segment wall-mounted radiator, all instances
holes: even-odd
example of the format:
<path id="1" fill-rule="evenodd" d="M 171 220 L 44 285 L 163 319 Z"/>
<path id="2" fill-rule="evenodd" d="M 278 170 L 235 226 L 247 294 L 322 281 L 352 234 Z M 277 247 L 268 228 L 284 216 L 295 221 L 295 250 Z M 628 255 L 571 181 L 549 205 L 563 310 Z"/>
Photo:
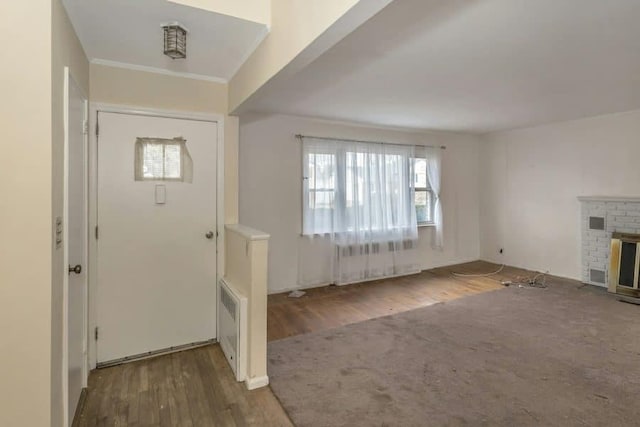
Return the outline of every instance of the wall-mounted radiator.
<path id="1" fill-rule="evenodd" d="M 416 241 L 407 239 L 398 242 L 390 241 L 370 242 L 359 244 L 335 244 L 334 280 L 337 285 L 341 285 L 417 273 L 420 269 Z"/>
<path id="2" fill-rule="evenodd" d="M 336 247 L 337 255 L 338 259 L 348 257 L 375 254 L 382 252 L 390 252 L 402 250 L 410 250 L 414 249 L 416 242 L 412 240 L 404 240 L 400 242 L 387 241 L 385 242 L 375 242 L 359 244 L 337 244 Z"/>
<path id="3" fill-rule="evenodd" d="M 244 381 L 246 376 L 247 356 L 247 298 L 235 290 L 232 284 L 227 283 L 223 278 L 218 282 L 218 339 L 224 354 L 234 373 L 237 381 Z"/>

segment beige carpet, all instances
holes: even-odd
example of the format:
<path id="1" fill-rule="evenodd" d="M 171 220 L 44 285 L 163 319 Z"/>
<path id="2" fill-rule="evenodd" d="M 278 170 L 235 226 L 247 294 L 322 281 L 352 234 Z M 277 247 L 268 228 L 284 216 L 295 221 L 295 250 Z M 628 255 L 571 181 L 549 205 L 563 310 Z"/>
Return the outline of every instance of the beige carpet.
<path id="1" fill-rule="evenodd" d="M 550 282 L 547 289 L 512 287 L 326 331 L 294 337 L 270 343 L 268 351 L 271 386 L 296 426 L 640 426 L 640 307 L 619 302 L 599 289 Z"/>

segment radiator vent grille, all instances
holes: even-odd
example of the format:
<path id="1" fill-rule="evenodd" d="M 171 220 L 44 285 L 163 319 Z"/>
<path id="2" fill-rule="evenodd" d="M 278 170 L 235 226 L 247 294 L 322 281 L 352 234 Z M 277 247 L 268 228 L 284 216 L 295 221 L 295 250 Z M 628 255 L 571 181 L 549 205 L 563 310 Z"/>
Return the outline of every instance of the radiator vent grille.
<path id="1" fill-rule="evenodd" d="M 605 272 L 601 270 L 591 269 L 590 270 L 590 278 L 591 282 L 604 284 L 605 282 Z"/>
<path id="2" fill-rule="evenodd" d="M 228 292 L 226 288 L 222 286 L 221 291 L 221 302 L 227 311 L 229 315 L 234 322 L 236 319 L 236 303 Z"/>
<path id="3" fill-rule="evenodd" d="M 217 312 L 218 324 L 218 334 L 217 338 L 220 344 L 222 350 L 238 381 L 242 381 L 246 378 L 247 338 L 247 309 L 248 301 L 246 297 L 239 292 L 234 286 L 223 279 L 221 279 L 218 284 Z"/>
<path id="4" fill-rule="evenodd" d="M 341 257 L 346 257 L 363 255 L 376 254 L 380 253 L 381 249 L 384 249 L 384 245 L 386 245 L 389 252 L 400 250 L 410 250 L 414 248 L 415 244 L 414 240 L 405 240 L 398 242 L 391 241 L 387 242 L 376 242 L 365 244 L 341 245 L 337 246 L 338 255 Z"/>
<path id="5" fill-rule="evenodd" d="M 605 230 L 605 218 L 603 217 L 590 216 L 589 219 L 589 229 L 592 230 Z"/>

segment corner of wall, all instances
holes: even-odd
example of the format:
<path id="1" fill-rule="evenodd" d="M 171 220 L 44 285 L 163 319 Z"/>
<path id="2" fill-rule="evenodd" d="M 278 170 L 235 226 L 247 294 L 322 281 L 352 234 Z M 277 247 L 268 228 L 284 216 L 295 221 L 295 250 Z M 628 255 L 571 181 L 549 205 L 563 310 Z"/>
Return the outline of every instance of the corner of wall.
<path id="1" fill-rule="evenodd" d="M 89 63 L 81 44 L 68 17 L 61 0 L 52 0 L 51 65 L 52 86 L 51 90 L 52 104 L 51 144 L 52 148 L 52 185 L 51 228 L 55 227 L 53 218 L 63 217 L 64 203 L 64 116 L 64 89 L 65 67 L 69 68 L 70 75 L 82 89 L 87 97 L 89 92 Z M 51 288 L 51 425 L 62 425 L 64 416 L 64 401 L 62 379 L 65 369 L 63 365 L 63 307 L 64 303 L 63 278 L 65 274 L 64 256 L 62 249 L 52 249 Z"/>

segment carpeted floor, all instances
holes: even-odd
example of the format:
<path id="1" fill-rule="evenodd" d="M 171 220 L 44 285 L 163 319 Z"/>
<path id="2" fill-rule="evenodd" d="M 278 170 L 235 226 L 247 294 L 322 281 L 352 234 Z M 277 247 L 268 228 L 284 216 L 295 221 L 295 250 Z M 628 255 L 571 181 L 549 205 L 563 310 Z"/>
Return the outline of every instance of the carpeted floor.
<path id="1" fill-rule="evenodd" d="M 619 302 L 602 290 L 551 281 L 546 289 L 512 287 L 326 331 L 299 336 L 269 343 L 269 373 L 271 386 L 296 426 L 640 426 L 640 307 Z"/>

